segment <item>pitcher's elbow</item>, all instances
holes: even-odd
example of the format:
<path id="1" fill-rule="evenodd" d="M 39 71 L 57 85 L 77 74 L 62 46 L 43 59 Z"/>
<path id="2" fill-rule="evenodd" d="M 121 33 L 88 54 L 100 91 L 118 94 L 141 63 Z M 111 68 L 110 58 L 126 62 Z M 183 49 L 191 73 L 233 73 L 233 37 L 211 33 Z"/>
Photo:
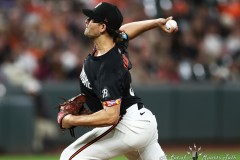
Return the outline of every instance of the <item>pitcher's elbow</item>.
<path id="1" fill-rule="evenodd" d="M 110 118 L 108 120 L 107 124 L 110 125 L 116 125 L 119 121 L 120 116 L 119 115 L 117 116 L 113 116 Z"/>

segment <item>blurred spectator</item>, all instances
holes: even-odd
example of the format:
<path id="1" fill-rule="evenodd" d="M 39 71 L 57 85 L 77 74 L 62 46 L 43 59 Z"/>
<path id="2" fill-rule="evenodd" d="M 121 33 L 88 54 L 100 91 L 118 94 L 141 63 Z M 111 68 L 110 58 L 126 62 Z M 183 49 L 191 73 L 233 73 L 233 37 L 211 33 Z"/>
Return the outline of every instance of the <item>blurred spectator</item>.
<path id="1" fill-rule="evenodd" d="M 27 95 L 28 94 L 32 99 L 33 103 L 35 106 L 35 119 L 34 134 L 33 138 L 32 147 L 34 153 L 39 153 L 45 150 L 47 145 L 50 148 L 56 138 L 57 139 L 58 134 L 58 130 L 56 124 L 51 120 L 49 109 L 45 100 L 41 92 L 41 85 L 38 81 L 33 79 L 33 80 L 26 81 L 23 85 L 23 88 Z"/>

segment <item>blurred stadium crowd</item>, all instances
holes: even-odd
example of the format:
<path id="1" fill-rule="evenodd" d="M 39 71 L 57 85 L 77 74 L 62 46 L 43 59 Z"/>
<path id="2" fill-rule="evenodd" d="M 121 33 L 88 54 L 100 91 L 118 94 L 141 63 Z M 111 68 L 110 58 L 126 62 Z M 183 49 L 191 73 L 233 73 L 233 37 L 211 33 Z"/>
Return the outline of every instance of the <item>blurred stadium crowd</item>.
<path id="1" fill-rule="evenodd" d="M 125 0 L 106 0 L 109 2 L 116 4 L 121 10 L 124 17 L 124 23 L 160 17 L 165 17 L 172 16 L 178 22 L 179 28 L 179 32 L 172 35 L 165 33 L 159 29 L 154 29 L 143 34 L 130 42 L 129 53 L 133 64 L 132 75 L 135 84 L 150 84 L 169 83 L 173 84 L 192 81 L 218 83 L 237 83 L 240 79 L 240 0 L 234 0 L 133 0 L 129 1 Z M 85 27 L 85 17 L 80 10 L 83 8 L 91 8 L 101 1 L 98 0 L 0 0 L 0 82 L 10 84 L 21 85 L 28 80 L 35 79 L 41 82 L 50 81 L 77 80 L 84 59 L 92 50 L 92 44 L 83 34 Z"/>

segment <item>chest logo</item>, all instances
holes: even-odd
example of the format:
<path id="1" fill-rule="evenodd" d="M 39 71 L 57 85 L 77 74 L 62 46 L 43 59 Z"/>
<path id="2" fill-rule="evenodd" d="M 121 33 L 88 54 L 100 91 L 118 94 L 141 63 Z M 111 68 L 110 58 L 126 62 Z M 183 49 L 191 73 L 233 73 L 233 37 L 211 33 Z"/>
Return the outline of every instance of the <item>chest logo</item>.
<path id="1" fill-rule="evenodd" d="M 83 85 L 89 89 L 92 89 L 92 86 L 91 88 L 90 83 L 85 72 L 84 67 L 85 66 L 83 66 L 80 76 L 81 82 L 82 80 Z"/>

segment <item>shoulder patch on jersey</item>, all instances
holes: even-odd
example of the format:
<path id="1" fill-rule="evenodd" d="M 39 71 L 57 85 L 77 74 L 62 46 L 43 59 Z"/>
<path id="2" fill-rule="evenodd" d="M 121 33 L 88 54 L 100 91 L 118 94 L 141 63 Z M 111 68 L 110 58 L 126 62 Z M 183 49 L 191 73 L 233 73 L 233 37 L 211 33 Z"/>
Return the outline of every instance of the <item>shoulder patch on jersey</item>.
<path id="1" fill-rule="evenodd" d="M 107 87 L 104 87 L 101 92 L 102 98 L 104 99 L 110 97 L 109 91 L 108 91 Z"/>

